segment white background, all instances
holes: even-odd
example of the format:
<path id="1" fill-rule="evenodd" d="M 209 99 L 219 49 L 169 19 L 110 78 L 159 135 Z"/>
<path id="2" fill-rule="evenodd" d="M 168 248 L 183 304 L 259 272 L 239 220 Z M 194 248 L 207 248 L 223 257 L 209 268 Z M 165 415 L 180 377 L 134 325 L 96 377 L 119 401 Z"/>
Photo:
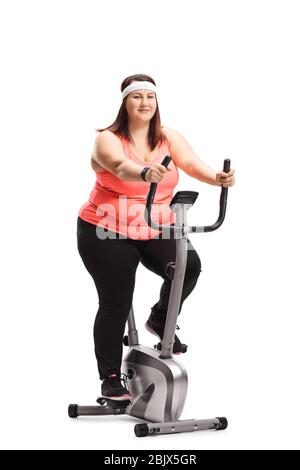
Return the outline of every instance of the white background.
<path id="1" fill-rule="evenodd" d="M 299 131 L 300 119 L 299 2 L 288 0 L 135 1 L 20 1 L 1 1 L 0 22 L 1 64 L 1 336 L 1 449 L 299 449 L 299 281 Z M 98 304 L 94 285 L 76 250 L 76 222 L 78 210 L 87 199 L 94 183 L 94 175 L 89 164 L 96 128 L 111 125 L 121 104 L 120 85 L 125 77 L 135 73 L 148 73 L 157 81 L 162 124 L 182 132 L 202 161 L 221 171 L 223 158 L 230 157 L 236 173 L 236 186 L 229 191 L 227 218 L 219 232 L 190 236 L 202 260 L 203 270 L 197 286 L 182 310 L 180 338 L 189 344 L 189 352 L 182 359 L 189 372 L 189 392 L 182 419 L 227 416 L 230 425 L 225 432 L 199 432 L 139 439 L 134 436 L 133 427 L 137 420 L 127 417 L 67 418 L 68 403 L 93 404 L 101 389 L 93 349 L 92 328 Z M 141 265 L 138 269 L 134 303 L 141 340 L 150 347 L 155 340 L 143 327 L 152 305 L 157 301 L 161 280 Z M 200 191 L 198 201 L 190 213 L 190 223 L 207 224 L 214 222 L 218 209 L 219 189 L 196 181 L 181 172 L 178 188 Z"/>

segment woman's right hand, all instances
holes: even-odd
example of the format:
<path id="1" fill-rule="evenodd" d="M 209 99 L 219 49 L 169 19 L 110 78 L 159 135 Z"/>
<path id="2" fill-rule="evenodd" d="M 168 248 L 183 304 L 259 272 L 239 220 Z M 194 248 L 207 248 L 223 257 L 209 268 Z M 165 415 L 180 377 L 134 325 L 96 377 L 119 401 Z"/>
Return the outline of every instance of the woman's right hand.
<path id="1" fill-rule="evenodd" d="M 159 183 L 161 182 L 168 171 L 172 171 L 172 169 L 164 166 L 158 163 L 153 163 L 149 170 L 147 172 L 145 176 L 146 182 L 151 183 Z"/>

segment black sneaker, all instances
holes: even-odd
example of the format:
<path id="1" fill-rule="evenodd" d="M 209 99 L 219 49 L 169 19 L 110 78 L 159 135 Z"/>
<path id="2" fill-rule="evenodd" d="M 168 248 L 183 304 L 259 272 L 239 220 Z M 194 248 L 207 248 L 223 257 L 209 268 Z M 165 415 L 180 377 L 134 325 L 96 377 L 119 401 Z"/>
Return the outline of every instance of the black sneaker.
<path id="1" fill-rule="evenodd" d="M 121 380 L 125 381 L 125 378 L 121 378 L 120 374 L 112 374 L 105 378 L 102 383 L 101 388 L 102 397 L 107 398 L 113 400 L 130 400 L 131 396 L 129 391 L 122 385 Z"/>
<path id="2" fill-rule="evenodd" d="M 165 323 L 158 320 L 151 314 L 147 321 L 145 325 L 146 329 L 151 333 L 159 337 L 162 342 L 163 338 Z M 183 353 L 187 352 L 187 345 L 182 343 L 181 342 L 177 336 L 176 334 L 175 336 L 175 340 L 173 346 L 173 354 L 177 355 Z M 157 349 L 161 350 L 162 346 L 160 342 L 156 347 Z M 176 328 L 179 329 L 178 325 Z"/>

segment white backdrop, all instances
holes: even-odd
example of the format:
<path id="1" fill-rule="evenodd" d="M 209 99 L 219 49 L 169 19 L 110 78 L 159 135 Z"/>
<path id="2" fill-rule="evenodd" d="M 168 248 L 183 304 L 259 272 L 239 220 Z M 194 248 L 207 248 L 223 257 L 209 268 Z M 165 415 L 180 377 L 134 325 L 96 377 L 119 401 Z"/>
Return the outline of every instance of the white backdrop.
<path id="1" fill-rule="evenodd" d="M 290 0 L 219 0 L 109 1 L 75 0 L 27 1 L 6 0 L 1 2 L 0 19 L 1 67 L 1 274 L 1 449 L 238 449 L 299 448 L 299 305 L 298 298 L 299 232 L 298 217 L 300 73 L 299 66 L 299 2 Z M 94 183 L 94 175 L 89 164 L 96 128 L 112 124 L 121 103 L 120 84 L 125 77 L 135 73 L 148 73 L 157 81 L 162 124 L 182 132 L 200 158 L 215 169 L 222 169 L 223 158 L 229 157 L 236 172 L 236 186 L 229 191 L 227 218 L 219 232 L 190 236 L 202 260 L 203 270 L 197 286 L 182 310 L 180 338 L 189 344 L 189 351 L 182 359 L 189 372 L 189 392 L 182 419 L 227 416 L 230 425 L 225 432 L 203 432 L 139 439 L 133 433 L 135 420 L 128 417 L 113 417 L 68 419 L 67 403 L 93 404 L 100 391 L 93 348 L 92 329 L 98 302 L 94 285 L 77 252 L 76 239 L 76 222 L 78 210 L 87 199 Z M 141 340 L 151 346 L 155 340 L 144 328 L 151 306 L 157 301 L 161 280 L 142 266 L 138 268 L 134 303 Z M 200 196 L 190 215 L 190 223 L 207 224 L 214 222 L 218 211 L 219 189 L 196 181 L 181 172 L 178 189 L 199 190 Z"/>

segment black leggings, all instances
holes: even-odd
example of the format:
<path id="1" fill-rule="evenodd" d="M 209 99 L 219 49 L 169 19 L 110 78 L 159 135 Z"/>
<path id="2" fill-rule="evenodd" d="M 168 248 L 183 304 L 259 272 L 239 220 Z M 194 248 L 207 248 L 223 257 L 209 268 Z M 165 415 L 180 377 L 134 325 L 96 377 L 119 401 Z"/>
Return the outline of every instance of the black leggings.
<path id="1" fill-rule="evenodd" d="M 99 301 L 99 306 L 94 325 L 94 333 L 95 351 L 100 379 L 102 379 L 111 373 L 120 373 L 122 357 L 122 342 L 127 319 L 132 303 L 135 281 L 136 270 L 140 261 L 149 270 L 162 277 L 164 281 L 161 288 L 159 301 L 153 306 L 152 311 L 155 315 L 165 320 L 166 316 L 171 285 L 171 281 L 165 273 L 165 268 L 168 263 L 175 260 L 176 254 L 176 242 L 175 238 L 165 239 L 159 237 L 149 240 L 135 240 L 127 238 L 121 238 L 113 239 L 109 238 L 101 239 L 97 237 L 96 226 L 85 221 L 78 217 L 77 234 L 78 250 L 85 266 L 93 279 L 98 293 Z M 184 301 L 194 288 L 201 270 L 201 264 L 199 256 L 188 239 L 189 247 L 180 310 Z"/>

